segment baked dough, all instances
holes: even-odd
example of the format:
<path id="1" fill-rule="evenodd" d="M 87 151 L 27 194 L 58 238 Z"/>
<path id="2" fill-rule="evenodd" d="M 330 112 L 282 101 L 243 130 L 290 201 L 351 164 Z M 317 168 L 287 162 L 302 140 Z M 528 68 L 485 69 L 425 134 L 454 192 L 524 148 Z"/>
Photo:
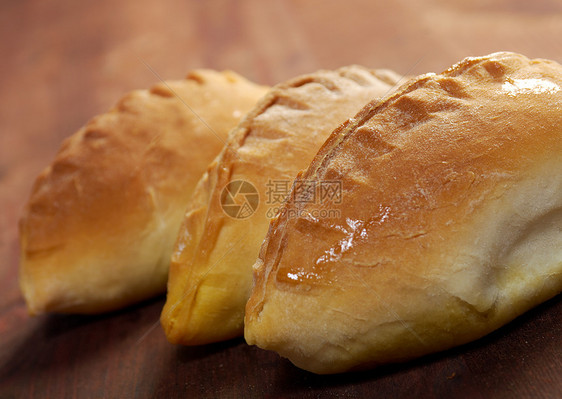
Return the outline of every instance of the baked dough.
<path id="1" fill-rule="evenodd" d="M 255 287 L 246 309 L 245 338 L 249 344 L 276 351 L 303 369 L 323 374 L 376 366 L 388 362 L 400 362 L 477 339 L 562 291 L 562 67 L 553 61 L 531 60 L 514 53 L 498 53 L 483 57 L 466 59 L 440 74 L 420 76 L 381 103 L 373 102 L 332 134 L 301 178 L 318 184 L 329 179 L 343 182 L 341 202 L 289 201 L 280 216 L 273 220 L 255 267 Z M 332 210 L 331 217 L 318 218 L 313 215 Z"/>
<path id="2" fill-rule="evenodd" d="M 74 135 L 64 142 L 53 163 L 40 174 L 36 181 L 20 223 L 21 253 L 20 284 L 31 314 L 47 312 L 82 313 L 97 313 L 116 309 L 165 291 L 170 255 L 186 206 L 197 182 L 208 164 L 220 152 L 228 132 L 267 90 L 232 72 L 217 72 L 209 70 L 195 70 L 186 79 L 158 84 L 150 90 L 140 90 L 129 93 L 109 112 L 95 118 Z"/>
<path id="3" fill-rule="evenodd" d="M 161 317 L 162 324 L 170 342 L 188 345 L 203 344 L 243 335 L 244 309 L 252 286 L 252 266 L 256 259 L 271 218 L 281 203 L 298 171 L 307 166 L 333 129 L 360 110 L 366 103 L 389 92 L 400 78 L 392 72 L 385 70 L 370 70 L 356 65 L 333 71 L 321 71 L 293 79 L 272 89 L 229 136 L 227 145 L 199 183 L 182 225 L 172 258 L 168 287 L 168 298 Z M 239 195 L 236 200 L 248 198 L 245 212 L 244 201 L 237 203 L 242 214 L 229 217 L 221 205 L 227 198 L 224 189 L 232 182 L 239 185 L 228 189 L 253 191 L 254 196 Z M 242 186 L 241 180 L 250 183 Z"/>

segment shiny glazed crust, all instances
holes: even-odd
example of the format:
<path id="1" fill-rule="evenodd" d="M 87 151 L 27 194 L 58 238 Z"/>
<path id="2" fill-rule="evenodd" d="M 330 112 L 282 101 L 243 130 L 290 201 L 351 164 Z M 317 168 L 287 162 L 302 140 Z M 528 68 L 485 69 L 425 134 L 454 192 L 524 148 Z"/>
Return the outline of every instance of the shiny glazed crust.
<path id="1" fill-rule="evenodd" d="M 317 373 L 333 373 L 403 361 L 477 339 L 562 291 L 562 66 L 552 61 L 528 59 L 513 53 L 498 53 L 478 58 L 467 58 L 441 74 L 420 76 L 382 102 L 371 103 L 332 134 L 300 179 L 317 182 L 332 180 L 342 181 L 342 201 L 288 202 L 282 214 L 272 222 L 254 270 L 255 286 L 246 308 L 245 337 L 248 343 L 278 352 L 299 367 Z M 313 216 L 330 209 L 331 217 L 321 218 Z"/>
<path id="2" fill-rule="evenodd" d="M 35 183 L 20 223 L 21 253 L 20 284 L 31 314 L 47 312 L 82 313 L 96 313 L 113 310 L 165 291 L 170 255 L 186 205 L 198 180 L 208 164 L 220 151 L 228 132 L 268 89 L 248 81 L 235 73 L 195 70 L 184 80 L 161 83 L 149 90 L 140 90 L 129 93 L 110 111 L 93 119 L 79 131 L 64 142 L 53 163 L 40 174 Z"/>
<path id="3" fill-rule="evenodd" d="M 236 337 L 243 333 L 244 308 L 250 293 L 252 281 L 252 266 L 257 257 L 272 214 L 282 204 L 268 192 L 276 181 L 286 182 L 289 188 L 298 171 L 306 167 L 333 129 L 360 110 L 367 102 L 387 94 L 401 78 L 391 71 L 371 70 L 357 66 L 350 66 L 334 71 L 322 71 L 299 77 L 274 87 L 230 134 L 227 145 L 219 156 L 211 165 L 197 187 L 179 234 L 172 258 L 168 287 L 168 298 L 161 317 L 163 327 L 170 342 L 188 345 L 202 344 Z M 237 180 L 249 181 L 259 193 L 259 205 L 253 214 L 247 218 L 237 219 L 227 216 L 221 207 L 221 194 L 228 183 Z"/>

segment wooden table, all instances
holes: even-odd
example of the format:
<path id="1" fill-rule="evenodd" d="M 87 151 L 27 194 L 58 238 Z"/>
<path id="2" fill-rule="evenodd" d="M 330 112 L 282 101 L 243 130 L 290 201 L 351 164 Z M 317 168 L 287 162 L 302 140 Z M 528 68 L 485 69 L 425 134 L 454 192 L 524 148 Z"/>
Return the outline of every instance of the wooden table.
<path id="1" fill-rule="evenodd" d="M 270 397 L 523 398 L 562 398 L 562 350 L 561 339 L 562 303 L 560 295 L 489 336 L 459 348 L 411 362 L 362 373 L 321 377 L 300 370 L 276 355 L 247 345 L 240 339 L 208 346 L 187 348 L 168 345 L 158 323 L 163 297 L 116 313 L 94 317 L 76 316 L 28 317 L 17 283 L 18 263 L 17 220 L 36 174 L 52 159 L 62 139 L 75 131 L 91 117 L 106 110 L 127 90 L 149 87 L 160 79 L 180 78 L 191 68 L 232 69 L 258 82 L 272 84 L 302 73 L 355 63 L 373 67 L 388 67 L 406 75 L 441 70 L 464 57 L 506 49 L 562 62 L 562 3 L 554 1 L 455 1 L 393 2 L 317 0 L 311 1 L 160 1 L 136 0 L 81 2 L 66 0 L 4 0 L 0 5 L 1 54 L 0 99 L 0 398 L 81 398 Z"/>

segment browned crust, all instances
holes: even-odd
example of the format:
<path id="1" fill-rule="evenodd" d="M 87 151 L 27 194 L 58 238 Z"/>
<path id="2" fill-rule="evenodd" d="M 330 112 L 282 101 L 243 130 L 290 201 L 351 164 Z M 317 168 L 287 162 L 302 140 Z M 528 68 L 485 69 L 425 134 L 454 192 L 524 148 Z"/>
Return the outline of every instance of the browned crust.
<path id="1" fill-rule="evenodd" d="M 291 95 L 292 89 L 313 90 L 314 85 L 321 85 L 330 93 L 343 94 L 344 83 L 357 85 L 355 89 L 362 97 L 374 98 L 366 93 L 375 93 L 374 82 L 390 91 L 400 78 L 391 71 L 369 69 L 358 66 L 348 66 L 335 71 L 320 71 L 293 79 L 274 87 L 230 134 L 227 144 L 198 186 L 188 209 L 172 259 L 170 272 L 168 301 L 162 314 L 162 322 L 169 340 L 175 343 L 196 344 L 229 338 L 242 334 L 242 316 L 234 329 L 222 334 L 215 328 L 213 332 L 216 336 L 202 332 L 196 334 L 197 322 L 188 322 L 193 312 L 201 287 L 205 284 L 206 274 L 203 269 L 218 269 L 222 263 L 226 269 L 228 260 L 206 265 L 211 255 L 215 254 L 218 238 L 226 225 L 232 222 L 220 209 L 220 197 L 222 189 L 231 181 L 239 168 L 250 161 L 240 155 L 245 148 L 249 136 L 254 140 L 277 140 L 288 139 L 287 152 L 301 141 L 305 149 L 311 147 L 310 159 L 319 144 L 315 142 L 311 144 L 304 137 L 290 139 L 275 125 L 281 121 L 271 122 L 260 131 L 255 121 L 266 115 L 272 107 L 302 111 L 304 115 L 313 107 L 303 99 L 309 97 L 297 94 Z M 264 150 L 268 157 L 276 159 L 280 167 L 266 166 L 253 173 L 261 175 L 271 173 L 273 178 L 280 178 L 280 170 L 287 170 L 281 174 L 292 178 L 298 169 L 307 164 L 300 160 L 299 168 L 284 159 L 285 153 L 270 153 Z M 327 131 L 314 140 L 322 142 L 333 126 L 345 119 L 339 110 L 337 119 L 327 114 L 319 131 Z M 262 235 L 252 231 L 245 246 L 249 249 L 260 245 Z M 255 254 L 246 260 L 248 281 L 241 281 L 240 286 L 244 287 L 251 282 L 251 264 L 257 253 L 256 247 Z M 231 302 L 236 303 L 242 294 L 244 304 L 247 297 L 245 290 L 238 293 L 233 293 Z M 258 226 L 242 226 L 241 234 L 244 229 L 261 228 L 261 221 Z M 228 266 L 229 270 L 238 270 L 242 265 L 234 264 Z M 243 178 L 252 180 L 252 174 L 243 174 Z M 349 113 L 356 112 L 365 99 Z M 288 122 L 294 123 L 299 121 L 296 117 Z M 243 305 L 236 314 L 243 314 Z M 216 308 L 226 307 L 218 302 Z M 300 129 L 303 137 L 307 129 Z M 326 104 L 332 104 L 331 99 L 326 99 Z M 230 278 L 225 270 L 225 281 Z M 183 326 L 180 318 L 190 327 Z M 228 254 L 228 249 L 220 247 L 224 252 Z M 310 101 L 322 101 L 311 97 Z M 313 111 L 314 118 L 319 118 Z M 356 99 L 351 104 L 357 104 Z"/>
<path id="2" fill-rule="evenodd" d="M 165 267 L 164 253 L 155 261 L 163 263 L 146 270 L 146 283 L 134 282 L 127 293 L 127 275 L 122 276 L 123 292 L 104 299 L 103 286 L 98 287 L 100 292 L 93 292 L 96 282 L 92 282 L 92 292 L 79 294 L 84 303 L 73 303 L 70 282 L 74 273 L 99 257 L 99 274 L 107 274 L 108 281 L 115 279 L 103 264 L 115 256 L 115 263 L 130 261 L 133 273 L 141 250 L 133 248 L 153 233 L 155 240 L 169 241 L 169 229 L 178 229 L 172 215 L 179 209 L 181 213 L 200 175 L 210 160 L 220 151 L 229 130 L 266 90 L 229 71 L 194 70 L 183 80 L 163 82 L 148 90 L 137 90 L 126 95 L 107 113 L 94 118 L 75 134 L 64 141 L 52 164 L 38 176 L 20 221 L 22 287 L 32 313 L 47 311 L 94 312 L 116 308 L 163 291 L 165 287 L 165 274 L 159 271 Z M 54 280 L 67 281 L 66 288 L 47 288 Z M 173 239 L 170 244 L 155 245 L 155 251 L 170 252 Z M 155 229 L 162 229 L 162 234 L 154 233 Z"/>
<path id="3" fill-rule="evenodd" d="M 527 284 L 519 288 L 519 265 L 511 269 L 488 258 L 489 265 L 474 264 L 471 270 L 445 260 L 464 248 L 475 258 L 489 256 L 471 245 L 480 236 L 492 239 L 481 247 L 507 262 L 530 234 L 556 231 L 542 226 L 548 216 L 559 223 L 561 195 L 553 190 L 561 184 L 558 177 L 561 134 L 559 110 L 562 81 L 562 67 L 552 61 L 534 60 L 510 52 L 463 60 L 439 75 L 421 75 L 381 102 L 373 102 L 333 132 L 300 179 L 316 181 L 337 176 L 349 183 L 347 194 L 351 199 L 340 207 L 343 216 L 332 222 L 305 217 L 323 206 L 289 200 L 278 218 L 273 220 L 254 270 L 255 287 L 246 308 L 246 337 L 249 343 L 277 351 L 303 368 L 324 374 L 387 361 L 400 361 L 475 339 L 562 290 L 560 271 L 540 277 L 540 269 L 529 273 Z M 348 223 L 367 224 L 366 213 L 376 220 L 377 207 L 388 207 L 390 214 L 381 214 L 380 227 L 365 229 L 365 237 L 375 237 L 353 245 L 347 240 L 345 251 L 335 247 Z M 527 203 L 533 184 L 544 186 L 544 209 Z M 410 170 L 408 164 L 430 166 L 433 162 L 454 165 L 435 168 L 436 177 L 421 169 Z M 378 347 L 368 346 L 391 328 L 406 335 L 392 335 Z M 332 260 L 315 259 L 325 249 L 336 250 Z M 421 198 L 408 197 L 411 188 L 420 183 Z M 510 209 L 526 209 L 527 215 L 510 218 Z M 504 97 L 497 114 L 491 102 Z M 471 291 L 461 280 L 475 281 Z M 427 309 L 432 300 L 434 309 L 445 308 L 443 312 Z M 451 171 L 451 180 L 445 180 L 444 170 Z M 501 295 L 511 296 L 513 303 L 505 302 Z M 439 327 L 441 322 L 449 329 L 446 335 Z M 443 135 L 439 128 L 459 134 Z M 546 86 L 532 86 L 538 78 Z M 346 252 L 347 267 L 340 258 Z M 369 299 L 369 291 L 380 292 Z M 369 162 L 362 154 L 368 150 Z M 506 235 L 497 237 L 496 229 Z M 473 136 L 462 136 L 465 130 Z M 410 143 L 422 144 L 415 148 Z"/>

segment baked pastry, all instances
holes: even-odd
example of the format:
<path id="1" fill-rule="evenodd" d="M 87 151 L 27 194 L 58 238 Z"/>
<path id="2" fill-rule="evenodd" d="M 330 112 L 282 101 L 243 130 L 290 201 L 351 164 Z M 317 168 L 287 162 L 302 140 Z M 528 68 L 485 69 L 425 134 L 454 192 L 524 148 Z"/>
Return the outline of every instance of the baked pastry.
<path id="1" fill-rule="evenodd" d="M 40 174 L 36 181 L 20 223 L 21 253 L 20 284 L 31 315 L 46 312 L 83 313 L 96 313 L 113 310 L 165 291 L 170 254 L 188 201 L 198 180 L 208 164 L 220 152 L 228 132 L 267 90 L 232 72 L 217 72 L 209 70 L 195 70 L 184 80 L 161 83 L 150 89 L 130 92 L 109 112 L 95 118 L 79 131 L 64 142 L 53 163 Z"/>
<path id="2" fill-rule="evenodd" d="M 246 308 L 245 337 L 248 343 L 277 352 L 305 370 L 323 374 L 376 366 L 388 362 L 400 362 L 477 339 L 562 291 L 562 65 L 546 60 L 530 60 L 514 53 L 498 53 L 478 58 L 467 58 L 441 74 L 420 76 L 381 102 L 373 102 L 333 133 L 300 178 L 318 186 L 326 181 L 341 181 L 341 199 L 297 202 L 291 196 L 282 212 L 272 222 L 254 270 L 255 286 Z M 330 211 L 328 218 L 313 217 Z"/>
<path id="3" fill-rule="evenodd" d="M 390 91 L 400 78 L 395 73 L 385 70 L 370 70 L 356 65 L 333 71 L 322 71 L 298 77 L 274 87 L 230 134 L 227 144 L 198 185 L 181 228 L 171 261 L 167 301 L 160 319 L 170 342 L 187 345 L 203 344 L 243 335 L 244 309 L 252 286 L 252 266 L 256 259 L 271 218 L 284 199 L 298 171 L 307 166 L 332 130 L 358 111 L 369 101 Z"/>

